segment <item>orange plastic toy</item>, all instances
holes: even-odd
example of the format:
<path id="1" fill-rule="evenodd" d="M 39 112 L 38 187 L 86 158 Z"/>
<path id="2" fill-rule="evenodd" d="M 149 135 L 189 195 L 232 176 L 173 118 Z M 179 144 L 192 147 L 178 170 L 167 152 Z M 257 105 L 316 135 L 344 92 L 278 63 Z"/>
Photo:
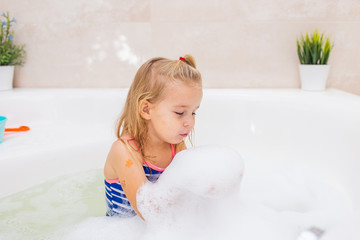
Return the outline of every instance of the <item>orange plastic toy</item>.
<path id="1" fill-rule="evenodd" d="M 31 130 L 30 129 L 28 126 L 21 126 L 18 128 L 5 128 L 5 132 L 19 132 Z"/>

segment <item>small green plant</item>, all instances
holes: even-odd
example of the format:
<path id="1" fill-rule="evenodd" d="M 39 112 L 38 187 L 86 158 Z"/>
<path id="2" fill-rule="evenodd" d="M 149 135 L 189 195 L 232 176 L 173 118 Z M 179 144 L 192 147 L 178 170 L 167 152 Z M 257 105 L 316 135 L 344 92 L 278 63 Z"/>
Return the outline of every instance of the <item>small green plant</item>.
<path id="1" fill-rule="evenodd" d="M 314 29 L 312 36 L 306 33 L 305 37 L 301 35 L 301 38 L 297 40 L 297 50 L 299 59 L 301 64 L 327 64 L 332 47 L 329 37 L 324 37 L 324 34 L 320 34 L 318 30 Z"/>
<path id="2" fill-rule="evenodd" d="M 9 12 L 5 13 L 7 14 L 3 13 L 0 17 L 1 21 L 0 40 L 0 66 L 17 65 L 23 65 L 25 62 L 25 45 L 18 45 L 14 44 L 14 35 L 13 31 L 11 31 L 12 24 L 16 23 L 16 19 L 14 18 L 13 17 L 11 21 L 10 19 Z"/>

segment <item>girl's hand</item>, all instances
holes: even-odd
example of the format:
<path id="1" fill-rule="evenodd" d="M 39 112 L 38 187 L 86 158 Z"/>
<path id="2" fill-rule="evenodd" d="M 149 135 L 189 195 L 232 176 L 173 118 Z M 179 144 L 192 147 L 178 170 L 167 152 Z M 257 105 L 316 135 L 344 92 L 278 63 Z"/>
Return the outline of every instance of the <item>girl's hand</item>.
<path id="1" fill-rule="evenodd" d="M 170 187 L 166 184 L 163 184 L 147 182 L 142 186 L 139 189 L 137 196 L 137 205 L 139 210 L 142 214 L 145 219 L 152 221 L 162 217 L 166 214 L 172 211 L 172 208 L 175 207 L 175 208 L 181 204 L 181 200 L 184 195 L 183 190 L 178 189 Z"/>

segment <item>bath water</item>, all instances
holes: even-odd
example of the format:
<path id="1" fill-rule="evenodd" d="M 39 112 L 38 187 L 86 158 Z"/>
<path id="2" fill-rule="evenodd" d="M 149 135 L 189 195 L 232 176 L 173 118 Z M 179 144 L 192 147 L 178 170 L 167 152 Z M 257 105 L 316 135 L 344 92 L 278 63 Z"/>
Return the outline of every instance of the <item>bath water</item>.
<path id="1" fill-rule="evenodd" d="M 67 228 L 90 216 L 104 216 L 105 211 L 104 202 L 103 169 L 99 169 L 90 171 L 64 176 L 33 187 L 7 197 L 0 199 L 0 240 L 15 239 L 58 239 L 57 235 L 58 230 Z"/>
<path id="2" fill-rule="evenodd" d="M 222 164 L 219 164 L 219 157 L 209 148 L 200 155 L 204 157 L 198 164 L 193 164 L 191 159 L 183 154 L 180 161 L 175 161 L 159 179 L 158 185 L 144 185 L 140 192 L 149 194 L 138 195 L 140 199 L 145 199 L 153 193 L 160 193 L 152 201 L 163 209 L 159 212 L 147 212 L 148 220 L 145 224 L 139 217 L 124 219 L 105 217 L 103 175 L 101 169 L 63 177 L 32 188 L 0 200 L 0 239 L 132 239 L 200 239 L 213 240 L 217 239 L 276 240 L 296 239 L 300 232 L 312 226 L 330 230 L 346 217 L 350 210 L 347 197 L 306 167 L 298 164 L 273 164 L 246 162 L 244 173 L 242 164 L 235 163 L 233 154 L 222 152 Z M 167 192 L 180 193 L 181 198 L 175 198 Z M 231 185 L 230 191 L 222 191 L 227 185 Z M 177 203 L 168 206 L 166 202 Z M 191 171 L 186 171 L 191 163 Z M 240 181 L 240 185 L 231 183 Z M 240 172 L 243 179 L 238 178 Z M 182 177 L 181 172 L 186 172 Z"/>

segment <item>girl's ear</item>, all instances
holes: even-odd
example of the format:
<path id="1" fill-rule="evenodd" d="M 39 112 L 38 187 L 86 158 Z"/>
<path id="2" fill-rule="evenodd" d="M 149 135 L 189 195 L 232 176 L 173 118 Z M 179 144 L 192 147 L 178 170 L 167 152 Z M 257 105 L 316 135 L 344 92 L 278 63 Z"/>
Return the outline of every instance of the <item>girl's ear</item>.
<path id="1" fill-rule="evenodd" d="M 151 103 L 146 100 L 142 100 L 139 105 L 139 111 L 142 118 L 146 120 L 150 120 L 150 113 Z"/>

